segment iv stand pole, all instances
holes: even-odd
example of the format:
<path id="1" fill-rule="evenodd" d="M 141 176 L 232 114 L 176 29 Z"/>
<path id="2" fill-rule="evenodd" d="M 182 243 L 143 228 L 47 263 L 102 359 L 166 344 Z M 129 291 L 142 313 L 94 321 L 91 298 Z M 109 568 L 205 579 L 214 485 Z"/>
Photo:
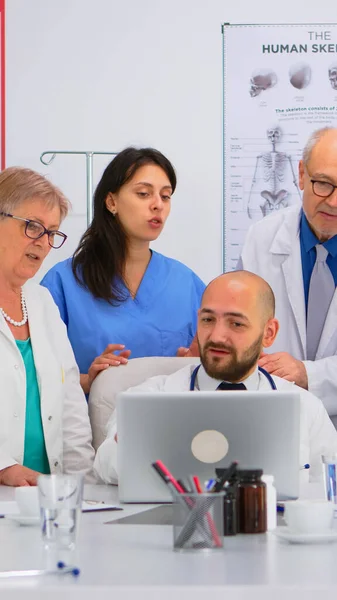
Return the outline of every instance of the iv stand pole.
<path id="1" fill-rule="evenodd" d="M 42 153 L 39 160 L 45 165 L 50 165 L 54 159 L 57 154 L 66 154 L 75 155 L 81 154 L 86 156 L 86 193 L 87 197 L 86 201 L 87 205 L 87 225 L 89 226 L 92 220 L 93 212 L 92 199 L 93 201 L 93 159 L 94 155 L 116 155 L 116 152 L 87 151 L 67 151 L 59 150 L 55 151 L 51 150 Z M 48 155 L 51 155 L 49 159 L 44 158 Z"/>

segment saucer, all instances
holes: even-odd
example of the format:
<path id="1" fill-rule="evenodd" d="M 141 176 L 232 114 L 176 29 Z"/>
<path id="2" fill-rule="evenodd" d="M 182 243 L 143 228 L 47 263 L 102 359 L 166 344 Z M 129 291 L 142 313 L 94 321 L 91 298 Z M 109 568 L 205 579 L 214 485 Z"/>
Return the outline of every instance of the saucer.
<path id="1" fill-rule="evenodd" d="M 30 526 L 39 525 L 40 523 L 40 518 L 37 516 L 27 516 L 19 514 L 13 514 L 11 515 L 9 514 L 4 516 L 6 519 L 11 520 L 19 524 L 19 525 Z"/>
<path id="2" fill-rule="evenodd" d="M 302 533 L 291 531 L 287 526 L 279 527 L 272 532 L 275 536 L 282 540 L 295 544 L 310 544 L 325 543 L 329 543 L 337 541 L 337 530 L 328 530 L 323 532 L 311 533 Z"/>

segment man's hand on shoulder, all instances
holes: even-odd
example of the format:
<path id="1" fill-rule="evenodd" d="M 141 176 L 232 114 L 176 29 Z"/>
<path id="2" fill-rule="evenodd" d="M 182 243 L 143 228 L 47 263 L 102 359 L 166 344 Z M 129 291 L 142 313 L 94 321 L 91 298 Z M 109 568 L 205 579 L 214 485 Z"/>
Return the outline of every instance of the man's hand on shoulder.
<path id="1" fill-rule="evenodd" d="M 258 364 L 272 375 L 280 377 L 292 382 L 305 389 L 308 389 L 308 379 L 305 367 L 302 361 L 296 359 L 288 353 L 284 352 L 279 352 L 275 353 L 269 354 L 262 353 Z"/>

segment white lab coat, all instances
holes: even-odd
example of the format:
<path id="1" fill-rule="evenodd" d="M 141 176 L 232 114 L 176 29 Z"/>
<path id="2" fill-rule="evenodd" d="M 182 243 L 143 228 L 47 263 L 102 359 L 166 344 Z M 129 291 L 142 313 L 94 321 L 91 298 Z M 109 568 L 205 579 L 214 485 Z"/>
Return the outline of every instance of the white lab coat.
<path id="1" fill-rule="evenodd" d="M 23 287 L 28 313 L 30 333 L 40 395 L 42 421 L 46 447 L 51 473 L 61 472 L 70 473 L 81 471 L 91 478 L 94 453 L 91 443 L 92 436 L 86 400 L 79 382 L 79 373 L 67 335 L 65 326 L 60 317 L 59 312 L 48 290 L 30 280 Z M 26 375 L 23 361 L 12 334 L 2 314 L 0 314 L 0 379 L 1 383 L 0 422 L 0 469 L 23 462 L 24 448 L 26 401 Z"/>
<path id="2" fill-rule="evenodd" d="M 321 455 L 337 452 L 337 433 L 321 401 L 311 393 L 296 386 L 292 383 L 278 377 L 273 377 L 278 390 L 283 391 L 295 390 L 300 392 L 300 467 L 309 462 L 310 470 L 301 470 L 301 483 L 322 481 L 322 470 Z M 117 456 L 117 445 L 115 438 L 117 427 L 116 411 L 114 411 L 109 421 L 107 438 L 97 450 L 94 466 L 94 470 L 105 483 L 117 483 L 118 479 Z M 153 377 L 143 383 L 127 390 L 133 392 L 172 392 L 189 391 L 190 387 L 191 375 L 196 365 L 189 365 L 170 375 Z M 265 376 L 261 375 L 258 386 L 259 391 L 265 391 L 270 392 L 270 384 Z"/>
<path id="3" fill-rule="evenodd" d="M 269 283 L 274 292 L 276 300 L 276 316 L 280 323 L 280 330 L 274 344 L 266 352 L 286 351 L 299 360 L 303 360 L 308 376 L 308 390 L 322 400 L 333 421 L 337 423 L 337 290 L 336 290 L 329 309 L 316 355 L 315 361 L 306 360 L 306 315 L 299 234 L 300 212 L 301 208 L 297 206 L 283 210 L 276 214 L 271 215 L 252 225 L 247 234 L 242 252 L 240 265 L 244 269 L 258 274 Z"/>

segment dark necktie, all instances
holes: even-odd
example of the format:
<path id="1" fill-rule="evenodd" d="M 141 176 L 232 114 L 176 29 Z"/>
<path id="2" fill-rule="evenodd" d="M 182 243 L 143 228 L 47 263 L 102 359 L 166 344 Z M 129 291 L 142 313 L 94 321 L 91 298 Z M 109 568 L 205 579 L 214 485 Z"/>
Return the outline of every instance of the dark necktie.
<path id="1" fill-rule="evenodd" d="M 316 260 L 310 281 L 307 311 L 307 360 L 315 360 L 316 355 L 326 318 L 335 290 L 335 283 L 329 267 L 326 262 L 328 252 L 324 246 L 316 244 Z"/>
<path id="2" fill-rule="evenodd" d="M 222 382 L 216 389 L 216 391 L 229 390 L 229 391 L 242 390 L 247 390 L 246 386 L 242 383 L 238 383 Z"/>

